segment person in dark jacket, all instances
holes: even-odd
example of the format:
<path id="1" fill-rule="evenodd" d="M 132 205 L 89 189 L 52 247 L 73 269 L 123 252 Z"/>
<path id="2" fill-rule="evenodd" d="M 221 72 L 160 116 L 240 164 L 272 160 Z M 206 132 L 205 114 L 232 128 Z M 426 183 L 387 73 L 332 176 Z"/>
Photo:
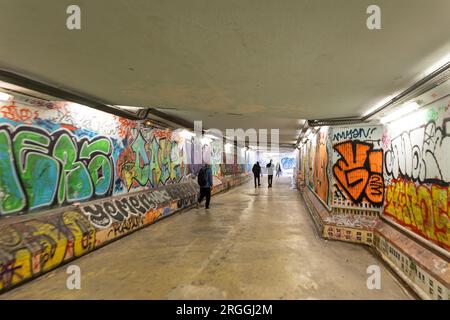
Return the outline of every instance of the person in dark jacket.
<path id="1" fill-rule="evenodd" d="M 259 162 L 255 162 L 257 163 L 253 165 L 252 171 L 254 175 L 254 179 L 255 189 L 258 186 L 260 186 L 261 167 L 260 168 Z M 258 185 L 257 183 L 258 180 Z"/>
<path id="2" fill-rule="evenodd" d="M 211 189 L 213 185 L 213 181 L 212 172 L 210 165 L 206 164 L 202 167 L 202 168 L 205 179 L 204 178 L 205 182 L 201 185 L 200 186 L 200 194 L 198 199 L 198 203 L 197 208 L 206 196 L 206 201 L 205 208 L 209 210 L 211 195 Z"/>

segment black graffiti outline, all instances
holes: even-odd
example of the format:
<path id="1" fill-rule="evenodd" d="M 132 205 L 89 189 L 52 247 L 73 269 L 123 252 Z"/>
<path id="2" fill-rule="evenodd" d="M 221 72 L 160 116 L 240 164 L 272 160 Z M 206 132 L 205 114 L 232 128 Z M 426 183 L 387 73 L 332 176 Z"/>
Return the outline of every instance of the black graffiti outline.
<path id="1" fill-rule="evenodd" d="M 333 140 L 331 141 L 336 141 L 339 143 L 343 141 L 353 140 L 357 140 L 363 138 L 367 141 L 367 138 L 372 135 L 374 131 L 378 129 L 377 127 L 368 127 L 366 132 L 365 127 L 360 127 L 362 128 L 338 128 L 335 130 L 343 131 L 347 129 L 345 132 L 341 132 L 333 133 Z"/>
<path id="2" fill-rule="evenodd" d="M 334 182 L 334 185 L 333 185 L 335 189 L 335 197 L 341 197 L 345 200 L 347 200 L 347 199 L 344 193 L 339 187 L 336 182 L 335 184 Z"/>

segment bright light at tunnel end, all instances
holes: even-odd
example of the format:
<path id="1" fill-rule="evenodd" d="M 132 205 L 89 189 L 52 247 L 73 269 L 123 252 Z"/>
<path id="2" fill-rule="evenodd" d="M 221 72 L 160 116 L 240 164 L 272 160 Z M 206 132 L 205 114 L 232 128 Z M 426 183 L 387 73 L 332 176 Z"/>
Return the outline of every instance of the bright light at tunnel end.
<path id="1" fill-rule="evenodd" d="M 279 129 L 258 129 L 250 128 L 246 130 L 240 129 L 226 129 L 225 135 L 221 130 L 215 128 L 211 128 L 207 130 L 203 130 L 202 121 L 194 121 L 194 130 L 192 131 L 185 128 L 175 130 L 173 134 L 183 138 L 192 142 L 194 146 L 194 155 L 193 159 L 186 159 L 187 163 L 194 164 L 210 163 L 210 159 L 204 159 L 202 155 L 204 148 L 213 147 L 216 151 L 221 148 L 226 155 L 225 160 L 225 164 L 235 164 L 235 160 L 234 156 L 237 155 L 237 164 L 248 164 L 248 159 L 247 153 L 253 153 L 259 150 L 269 150 L 273 153 L 279 153 Z M 216 159 L 214 164 L 222 164 L 221 160 Z M 270 132 L 270 146 L 268 146 L 268 132 Z"/>
<path id="2" fill-rule="evenodd" d="M 9 94 L 2 92 L 0 92 L 0 101 L 8 101 L 13 100 L 13 96 Z"/>

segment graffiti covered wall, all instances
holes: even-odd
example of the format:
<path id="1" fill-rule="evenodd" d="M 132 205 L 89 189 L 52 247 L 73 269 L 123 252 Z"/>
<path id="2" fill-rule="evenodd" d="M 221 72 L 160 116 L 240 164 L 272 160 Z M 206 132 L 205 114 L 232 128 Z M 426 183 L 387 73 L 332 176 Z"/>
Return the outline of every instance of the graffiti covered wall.
<path id="1" fill-rule="evenodd" d="M 281 174 L 285 176 L 293 176 L 295 170 L 296 171 L 297 170 L 296 155 L 295 153 L 281 153 L 279 157 L 279 163 L 281 171 Z"/>
<path id="2" fill-rule="evenodd" d="M 50 270 L 65 262 L 78 257 L 114 240 L 196 203 L 199 187 L 193 177 L 202 164 L 194 164 L 195 150 L 202 150 L 205 154 L 203 159 L 212 163 L 215 184 L 211 192 L 216 193 L 246 181 L 245 165 L 232 164 L 222 165 L 220 161 L 223 155 L 214 142 L 195 149 L 193 139 L 186 140 L 181 134 L 174 134 L 170 131 L 146 127 L 139 122 L 121 118 L 85 107 L 66 103 L 43 103 L 34 100 L 20 103 L 16 101 L 6 104 L 0 104 L 0 216 L 0 260 L 0 290 L 4 290 Z M 244 156 L 251 159 L 252 153 L 240 150 Z M 27 214 L 37 210 L 43 210 L 35 215 Z M 21 212 L 24 216 L 13 216 Z"/>
<path id="3" fill-rule="evenodd" d="M 315 149 L 314 156 L 313 175 L 313 179 L 314 189 L 316 193 L 326 204 L 330 205 L 330 200 L 329 185 L 330 181 L 329 144 L 329 135 L 330 131 L 328 127 L 322 127 L 316 135 Z"/>
<path id="4" fill-rule="evenodd" d="M 303 168 L 305 183 L 309 188 L 313 190 L 320 199 L 329 206 L 331 199 L 329 190 L 330 176 L 330 160 L 329 156 L 330 152 L 330 147 L 329 143 L 330 139 L 330 131 L 328 127 L 322 127 L 314 134 L 310 134 L 309 138 L 302 148 L 301 153 L 301 158 L 303 162 L 301 165 Z"/>
<path id="5" fill-rule="evenodd" d="M 189 173 L 189 169 L 184 163 L 184 153 L 187 145 L 181 136 L 173 138 L 170 131 L 146 128 L 139 123 L 77 105 L 64 103 L 49 104 L 45 106 L 30 106 L 14 103 L 9 105 L 0 105 L 0 211 L 2 215 L 49 208 L 114 195 L 121 194 L 178 182 Z"/>
<path id="6" fill-rule="evenodd" d="M 199 165 L 187 165 L 194 162 L 194 143 L 171 131 L 146 127 L 141 122 L 129 120 L 71 103 L 53 103 L 39 104 L 35 101 L 0 103 L 0 214 L 5 215 L 45 209 L 111 196 L 119 195 L 181 182 L 198 169 Z M 213 143 L 203 146 L 204 158 L 211 161 L 216 184 L 220 184 L 224 175 L 245 173 L 246 165 L 221 164 L 223 157 L 222 150 Z"/>
<path id="7" fill-rule="evenodd" d="M 368 244 L 375 247 L 379 255 L 392 266 L 402 278 L 411 281 L 413 290 L 425 299 L 448 299 L 448 254 L 450 247 L 450 100 L 448 84 L 428 92 L 415 99 L 420 108 L 394 121 L 380 125 L 365 124 L 330 128 L 329 145 L 331 164 L 329 191 L 332 196 L 331 206 L 327 208 L 318 200 L 317 169 L 320 164 L 318 141 L 318 135 L 309 134 L 305 142 L 298 149 L 299 186 L 314 222 L 322 232 L 324 238 Z"/>
<path id="8" fill-rule="evenodd" d="M 384 215 L 388 217 L 422 237 L 448 250 L 450 249 L 450 113 L 450 101 L 448 97 L 440 100 L 406 118 L 393 122 L 386 127 L 383 138 L 386 188 L 386 195 L 384 205 Z"/>
<path id="9" fill-rule="evenodd" d="M 382 126 L 354 126 L 352 127 L 345 127 L 333 128 L 332 138 L 333 160 L 332 170 L 333 176 L 333 182 L 331 190 L 332 194 L 332 205 L 339 207 L 374 208 L 382 207 L 384 194 L 383 169 L 383 153 L 381 148 Z"/>
<path id="10" fill-rule="evenodd" d="M 196 202 L 198 186 L 192 181 L 164 186 L 131 195 L 125 195 L 94 202 L 89 202 L 79 207 L 66 210 L 62 208 L 57 212 L 44 213 L 31 219 L 19 220 L 9 219 L 0 224 L 0 290 L 13 286 L 29 278 L 36 276 L 52 269 L 64 262 L 83 255 L 115 239 L 156 221 Z"/>

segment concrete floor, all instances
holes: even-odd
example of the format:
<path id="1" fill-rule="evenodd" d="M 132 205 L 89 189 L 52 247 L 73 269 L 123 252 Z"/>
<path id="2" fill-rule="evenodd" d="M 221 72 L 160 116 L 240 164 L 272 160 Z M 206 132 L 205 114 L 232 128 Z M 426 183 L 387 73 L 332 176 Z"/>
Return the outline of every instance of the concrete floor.
<path id="1" fill-rule="evenodd" d="M 314 230 L 311 219 L 298 192 L 292 189 L 289 178 L 274 179 L 273 189 L 267 189 L 266 181 L 261 189 L 255 190 L 250 183 L 213 197 L 211 210 L 193 209 L 168 218 L 100 249 L 73 262 L 81 268 L 81 290 L 67 290 L 66 285 L 66 265 L 0 296 L 1 299 L 408 299 L 412 298 L 382 264 L 362 246 L 320 239 Z M 366 268 L 373 264 L 381 265 L 382 273 L 382 290 L 368 290 L 366 286 Z"/>

